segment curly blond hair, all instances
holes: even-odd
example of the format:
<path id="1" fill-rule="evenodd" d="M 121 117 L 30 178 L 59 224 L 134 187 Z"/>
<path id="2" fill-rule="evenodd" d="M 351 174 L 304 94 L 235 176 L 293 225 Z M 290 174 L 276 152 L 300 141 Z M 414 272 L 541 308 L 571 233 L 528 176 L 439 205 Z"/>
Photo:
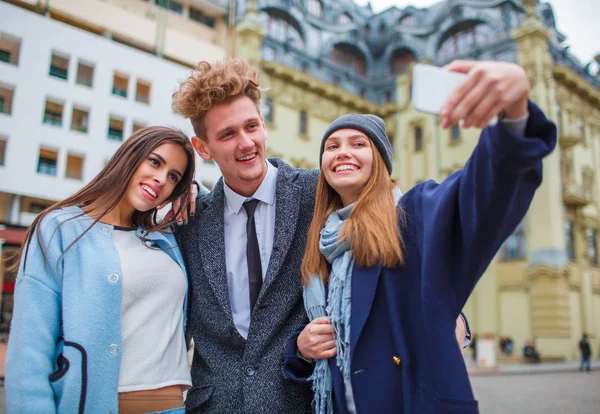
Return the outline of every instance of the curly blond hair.
<path id="1" fill-rule="evenodd" d="M 178 90 L 174 93 L 172 106 L 175 111 L 184 117 L 190 119 L 195 133 L 200 138 L 206 141 L 206 130 L 203 122 L 205 114 L 215 105 L 228 102 L 242 96 L 247 96 L 253 101 L 260 114 L 260 103 L 261 93 L 259 88 L 260 81 L 258 72 L 242 59 L 229 58 L 212 63 L 205 61 L 199 63 L 188 78 L 181 82 Z"/>

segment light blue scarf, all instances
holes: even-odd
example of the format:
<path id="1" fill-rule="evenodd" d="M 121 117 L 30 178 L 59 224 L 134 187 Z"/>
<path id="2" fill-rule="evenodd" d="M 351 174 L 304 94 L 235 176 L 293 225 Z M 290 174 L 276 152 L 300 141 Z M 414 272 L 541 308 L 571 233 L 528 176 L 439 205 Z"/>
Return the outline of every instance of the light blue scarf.
<path id="1" fill-rule="evenodd" d="M 350 324 L 351 302 L 351 277 L 354 265 L 349 242 L 339 240 L 339 233 L 343 225 L 344 221 L 337 212 L 332 212 L 327 219 L 324 227 L 321 232 L 319 247 L 326 260 L 332 265 L 329 280 L 328 301 L 325 300 L 325 288 L 320 277 L 312 274 L 304 290 L 304 305 L 310 320 L 327 315 L 332 325 L 337 354 L 336 362 L 342 373 L 345 382 L 350 379 Z M 314 372 L 310 378 L 313 382 L 314 398 L 316 413 L 333 413 L 332 394 L 332 378 L 327 359 L 316 360 Z"/>
<path id="2" fill-rule="evenodd" d="M 345 221 L 343 217 L 347 217 L 354 205 L 350 205 L 341 210 L 331 213 L 327 219 L 321 233 L 319 249 L 331 266 L 328 295 L 327 302 L 325 296 L 325 289 L 322 279 L 317 275 L 311 275 L 303 293 L 305 309 L 310 320 L 327 315 L 333 328 L 334 339 L 337 353 L 336 358 L 336 363 L 342 374 L 345 383 L 349 383 L 350 377 L 350 327 L 351 305 L 351 283 L 354 264 L 350 242 L 339 239 L 339 233 Z M 327 359 L 321 359 L 316 361 L 313 373 L 309 378 L 313 384 L 315 410 L 317 414 L 333 414 L 332 389 L 332 378 Z M 394 188 L 393 192 L 394 204 L 397 205 L 402 194 L 398 188 Z"/>

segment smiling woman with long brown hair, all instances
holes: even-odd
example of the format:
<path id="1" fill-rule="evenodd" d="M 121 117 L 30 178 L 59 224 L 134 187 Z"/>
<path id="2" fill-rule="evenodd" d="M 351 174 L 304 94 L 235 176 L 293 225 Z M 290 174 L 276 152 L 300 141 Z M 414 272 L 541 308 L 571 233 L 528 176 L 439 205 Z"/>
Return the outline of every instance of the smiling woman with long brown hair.
<path id="1" fill-rule="evenodd" d="M 99 174 L 75 194 L 43 211 L 29 229 L 21 252 L 14 300 L 15 305 L 6 361 L 6 384 L 7 406 L 10 412 L 105 412 L 138 413 L 165 411 L 183 413 L 183 390 L 191 385 L 184 334 L 187 291 L 187 279 L 182 256 L 169 229 L 174 220 L 157 221 L 157 206 L 181 196 L 180 212 L 188 206 L 188 192 L 194 176 L 194 152 L 188 137 L 180 131 L 165 127 L 146 127 L 136 132 L 123 143 Z"/>
<path id="2" fill-rule="evenodd" d="M 349 114 L 336 119 L 326 131 L 321 142 L 319 175 L 314 214 L 302 267 L 305 309 L 311 322 L 295 331 L 289 338 L 284 365 L 285 374 L 299 382 L 311 382 L 315 395 L 313 407 L 317 414 L 344 413 L 449 413 L 473 414 L 478 412 L 455 331 L 456 319 L 475 285 L 502 244 L 523 218 L 542 178 L 542 159 L 552 151 L 556 142 L 556 128 L 534 104 L 528 101 L 529 84 L 523 69 L 513 64 L 494 62 L 457 62 L 448 69 L 467 73 L 467 80 L 447 102 L 443 125 L 449 127 L 464 118 L 464 125 L 484 126 L 502 109 L 505 117 L 496 125 L 483 130 L 478 144 L 464 169 L 452 174 L 440 184 L 430 181 L 418 184 L 402 196 L 391 179 L 393 148 L 387 136 L 384 120 L 374 115 Z"/>

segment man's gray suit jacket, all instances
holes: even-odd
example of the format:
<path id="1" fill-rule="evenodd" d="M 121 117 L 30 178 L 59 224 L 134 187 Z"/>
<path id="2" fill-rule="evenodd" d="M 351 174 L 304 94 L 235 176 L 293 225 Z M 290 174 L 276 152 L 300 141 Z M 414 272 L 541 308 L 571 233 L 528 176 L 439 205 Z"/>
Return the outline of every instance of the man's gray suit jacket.
<path id="1" fill-rule="evenodd" d="M 309 413 L 312 397 L 310 386 L 297 384 L 286 378 L 282 370 L 285 345 L 291 331 L 307 321 L 302 299 L 301 275 L 300 268 L 305 249 L 307 234 L 313 215 L 318 170 L 294 169 L 279 159 L 269 159 L 278 170 L 276 189 L 276 216 L 273 248 L 263 285 L 252 314 L 247 340 L 239 334 L 234 324 L 229 301 L 224 243 L 224 210 L 226 202 L 223 187 L 223 178 L 219 179 L 212 192 L 200 195 L 197 200 L 196 213 L 187 226 L 180 228 L 176 235 L 187 264 L 189 279 L 189 300 L 188 335 L 194 339 L 195 345 L 192 367 L 192 388 L 187 392 L 186 412 L 221 413 Z"/>

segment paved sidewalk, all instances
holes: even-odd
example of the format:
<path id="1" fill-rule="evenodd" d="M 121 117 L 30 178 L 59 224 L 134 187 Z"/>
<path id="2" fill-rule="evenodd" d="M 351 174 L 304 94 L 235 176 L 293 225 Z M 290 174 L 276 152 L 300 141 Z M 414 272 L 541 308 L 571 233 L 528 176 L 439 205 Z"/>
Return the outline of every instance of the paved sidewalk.
<path id="1" fill-rule="evenodd" d="M 545 374 L 550 373 L 575 372 L 579 371 L 580 361 L 566 361 L 568 362 L 546 363 L 516 364 L 508 364 L 504 365 L 500 364 L 493 368 L 480 368 L 468 367 L 469 375 L 474 376 L 505 375 Z M 600 371 L 600 360 L 594 359 L 591 364 L 592 371 Z"/>

